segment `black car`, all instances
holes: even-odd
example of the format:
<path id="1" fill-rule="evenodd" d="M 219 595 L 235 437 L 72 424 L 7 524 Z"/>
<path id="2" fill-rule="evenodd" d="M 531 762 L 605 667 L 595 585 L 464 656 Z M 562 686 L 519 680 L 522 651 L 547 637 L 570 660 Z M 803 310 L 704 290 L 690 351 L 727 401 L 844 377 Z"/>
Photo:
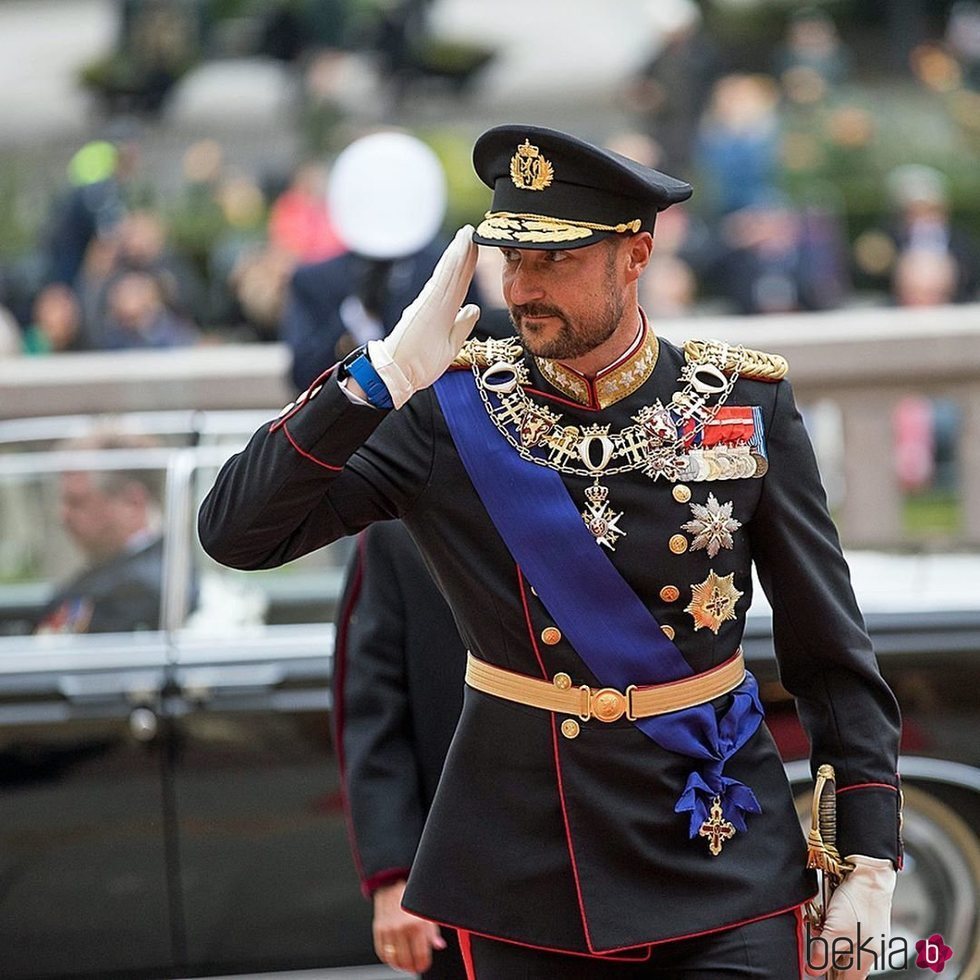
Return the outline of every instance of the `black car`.
<path id="1" fill-rule="evenodd" d="M 193 530 L 195 511 L 222 460 L 263 420 L 253 413 L 177 413 L 0 422 L 0 975 L 7 980 L 180 977 L 315 968 L 320 972 L 374 964 L 369 913 L 350 857 L 330 725 L 332 621 L 350 543 L 342 542 L 282 569 L 242 574 L 216 565 L 201 552 Z M 980 605 L 970 586 L 980 579 L 980 556 L 852 556 L 855 581 L 886 674 L 903 703 L 906 862 L 896 895 L 895 926 L 910 941 L 940 932 L 955 952 L 944 975 L 962 980 L 980 978 L 980 841 L 980 717 L 974 704 L 980 664 Z M 130 589 L 152 569 L 159 588 L 153 615 L 97 632 L 78 630 L 94 612 L 62 585 L 85 574 L 71 474 L 117 475 L 156 488 L 152 552 L 141 567 L 119 576 Z M 804 807 L 809 781 L 805 742 L 775 669 L 765 608 L 751 616 L 744 649 L 766 697 L 769 719 Z M 141 444 L 100 448 L 93 432 L 139 433 Z"/>

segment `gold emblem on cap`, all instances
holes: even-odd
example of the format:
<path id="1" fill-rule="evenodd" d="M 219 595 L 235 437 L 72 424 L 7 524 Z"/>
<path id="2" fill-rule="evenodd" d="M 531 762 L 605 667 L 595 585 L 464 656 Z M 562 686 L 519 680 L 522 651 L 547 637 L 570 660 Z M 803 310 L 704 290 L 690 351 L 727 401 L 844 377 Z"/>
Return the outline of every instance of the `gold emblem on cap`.
<path id="1" fill-rule="evenodd" d="M 510 175 L 515 186 L 520 189 L 538 191 L 543 190 L 551 184 L 554 178 L 554 167 L 545 157 L 541 155 L 538 147 L 530 144 L 527 138 L 524 143 L 518 146 L 517 151 L 510 161 Z"/>

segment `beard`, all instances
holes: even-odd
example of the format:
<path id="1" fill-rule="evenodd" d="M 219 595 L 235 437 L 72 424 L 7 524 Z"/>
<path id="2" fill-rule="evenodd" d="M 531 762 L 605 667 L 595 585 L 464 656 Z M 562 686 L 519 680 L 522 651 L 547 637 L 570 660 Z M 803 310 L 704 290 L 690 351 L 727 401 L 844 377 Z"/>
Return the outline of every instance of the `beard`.
<path id="1" fill-rule="evenodd" d="M 574 318 L 559 307 L 545 303 L 532 303 L 509 306 L 510 318 L 521 339 L 526 350 L 535 356 L 556 360 L 570 360 L 583 356 L 602 344 L 615 332 L 622 318 L 625 304 L 621 296 L 610 292 L 602 309 L 589 310 Z M 541 336 L 546 325 L 525 321 L 528 316 L 552 316 L 561 323 L 558 332 L 550 335 L 547 339 Z"/>

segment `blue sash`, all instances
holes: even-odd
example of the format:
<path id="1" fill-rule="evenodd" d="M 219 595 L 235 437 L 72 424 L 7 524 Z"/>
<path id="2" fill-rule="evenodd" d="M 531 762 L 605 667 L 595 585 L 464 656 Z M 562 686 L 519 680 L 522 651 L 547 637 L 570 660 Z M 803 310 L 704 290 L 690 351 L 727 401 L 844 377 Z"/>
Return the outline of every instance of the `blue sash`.
<path id="1" fill-rule="evenodd" d="M 557 472 L 521 458 L 505 440 L 488 415 L 469 371 L 447 372 L 434 387 L 458 453 L 483 504 L 503 540 L 554 621 L 601 684 L 623 690 L 630 685 L 660 684 L 688 677 L 694 673 L 675 644 L 664 635 L 654 617 L 597 544 Z M 755 733 L 763 717 L 755 679 L 747 672 L 744 682 L 733 692 L 733 704 L 719 721 L 712 706 L 706 704 L 660 716 L 635 720 L 634 725 L 663 749 L 698 760 L 698 769 L 692 772 L 674 810 L 690 813 L 690 835 L 696 836 L 715 796 L 721 797 L 724 815 L 739 830 L 746 829 L 742 812 L 762 812 L 750 788 L 722 774 L 724 763 Z"/>

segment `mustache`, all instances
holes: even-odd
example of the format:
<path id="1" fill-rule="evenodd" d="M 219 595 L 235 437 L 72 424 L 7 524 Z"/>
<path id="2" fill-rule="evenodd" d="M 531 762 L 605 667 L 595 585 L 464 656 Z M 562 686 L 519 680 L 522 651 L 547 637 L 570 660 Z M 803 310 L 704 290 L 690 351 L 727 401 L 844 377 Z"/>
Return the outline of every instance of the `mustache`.
<path id="1" fill-rule="evenodd" d="M 538 303 L 529 303 L 527 304 L 510 306 L 510 312 L 512 319 L 516 320 L 526 316 L 534 317 L 537 316 L 554 316 L 564 320 L 565 318 L 564 312 L 560 308 L 548 304 Z"/>

